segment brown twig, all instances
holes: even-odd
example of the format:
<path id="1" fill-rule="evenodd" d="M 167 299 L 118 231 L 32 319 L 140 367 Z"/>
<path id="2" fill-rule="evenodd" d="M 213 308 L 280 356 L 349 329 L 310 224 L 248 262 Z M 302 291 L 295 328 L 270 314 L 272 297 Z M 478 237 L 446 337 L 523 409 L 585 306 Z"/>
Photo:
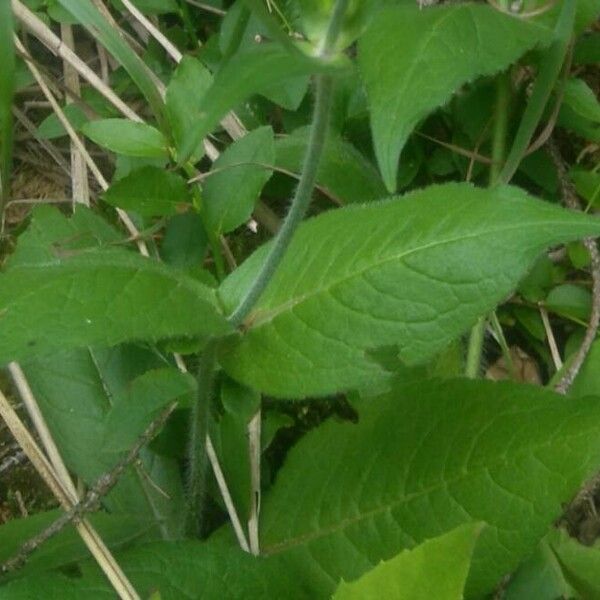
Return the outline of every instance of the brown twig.
<path id="1" fill-rule="evenodd" d="M 584 238 L 583 243 L 591 256 L 592 292 L 592 307 L 589 322 L 582 342 L 573 359 L 569 365 L 565 373 L 555 387 L 556 392 L 564 394 L 569 390 L 583 363 L 595 339 L 600 323 L 600 253 L 594 238 Z M 573 210 L 581 210 L 581 206 L 575 189 L 568 176 L 566 165 L 554 139 L 550 138 L 547 143 L 548 150 L 557 170 L 559 184 L 564 203 L 569 208 Z"/>
<path id="2" fill-rule="evenodd" d="M 99 508 L 101 498 L 108 494 L 117 483 L 125 470 L 136 460 L 141 449 L 152 440 L 164 424 L 176 406 L 176 403 L 172 403 L 150 424 L 132 447 L 124 458 L 119 461 L 111 471 L 102 475 L 87 492 L 85 497 L 41 532 L 24 543 L 15 556 L 3 563 L 0 567 L 0 573 L 5 573 L 19 568 L 26 562 L 30 555 L 49 539 L 60 532 L 71 522 L 78 521 L 86 514 Z"/>

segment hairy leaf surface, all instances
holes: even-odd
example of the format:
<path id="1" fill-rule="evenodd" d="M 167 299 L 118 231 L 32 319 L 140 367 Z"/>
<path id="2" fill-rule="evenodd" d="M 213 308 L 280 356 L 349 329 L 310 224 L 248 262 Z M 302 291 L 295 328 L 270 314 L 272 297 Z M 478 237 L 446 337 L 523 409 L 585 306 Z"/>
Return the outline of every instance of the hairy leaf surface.
<path id="1" fill-rule="evenodd" d="M 386 187 L 392 192 L 396 190 L 396 172 L 401 151 L 409 135 L 417 123 L 431 111 L 447 101 L 461 85 L 479 76 L 493 74 L 507 67 L 535 45 L 548 43 L 551 38 L 551 30 L 505 14 L 488 6 L 472 4 L 456 4 L 451 6 L 430 8 L 421 11 L 416 5 L 404 5 L 380 12 L 373 20 L 359 43 L 359 61 L 371 107 L 371 124 L 376 154 Z"/>
<path id="2" fill-rule="evenodd" d="M 221 353 L 221 362 L 231 376 L 256 389 L 276 396 L 293 398 L 330 393 L 368 385 L 387 375 L 381 366 L 366 354 L 370 349 L 398 344 L 401 359 L 410 365 L 422 362 L 433 356 L 506 297 L 545 247 L 600 232 L 600 222 L 533 199 L 517 188 L 478 189 L 466 184 L 447 184 L 367 206 L 350 206 L 321 215 L 301 225 L 278 271 L 245 324 L 243 334 L 230 339 Z M 253 280 L 269 246 L 261 248 L 225 281 L 220 291 L 228 310 L 232 310 Z"/>

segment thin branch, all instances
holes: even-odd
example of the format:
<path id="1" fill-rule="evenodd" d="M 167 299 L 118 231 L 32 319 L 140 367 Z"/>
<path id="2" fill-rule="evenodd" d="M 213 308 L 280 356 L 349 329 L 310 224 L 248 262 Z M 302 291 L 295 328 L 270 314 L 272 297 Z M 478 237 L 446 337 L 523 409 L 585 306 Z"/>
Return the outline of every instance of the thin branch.
<path id="1" fill-rule="evenodd" d="M 123 473 L 137 458 L 141 449 L 151 441 L 160 430 L 176 406 L 173 402 L 167 409 L 163 410 L 160 414 L 145 430 L 123 459 L 119 461 L 111 471 L 101 476 L 86 493 L 85 497 L 71 508 L 44 530 L 24 543 L 15 556 L 0 565 L 0 572 L 4 573 L 14 570 L 23 566 L 31 554 L 36 550 L 46 541 L 61 531 L 66 526 L 73 521 L 80 521 L 85 514 L 97 510 L 100 506 L 100 500 L 110 492 L 117 483 Z"/>
<path id="2" fill-rule="evenodd" d="M 543 306 L 539 306 L 539 311 L 545 331 L 547 340 L 554 366 L 556 371 L 558 371 L 563 367 L 563 363 L 553 331 L 550 323 L 547 311 Z"/>
<path id="3" fill-rule="evenodd" d="M 570 363 L 565 373 L 555 387 L 556 391 L 564 394 L 568 391 L 576 377 L 596 337 L 600 323 L 600 254 L 596 242 L 593 238 L 584 238 L 583 243 L 591 257 L 592 293 L 592 305 L 590 317 L 583 340 L 573 359 Z M 557 170 L 559 183 L 563 200 L 566 206 L 573 210 L 582 210 L 575 189 L 569 178 L 566 166 L 555 141 L 551 138 L 547 144 L 548 150 Z"/>
<path id="4" fill-rule="evenodd" d="M 248 530 L 249 534 L 250 550 L 253 555 L 259 555 L 260 551 L 259 542 L 259 522 L 261 491 L 260 463 L 261 455 L 261 411 L 260 408 L 250 421 L 247 428 L 248 439 L 249 462 L 251 481 L 251 496 L 250 515 L 248 521 Z"/>

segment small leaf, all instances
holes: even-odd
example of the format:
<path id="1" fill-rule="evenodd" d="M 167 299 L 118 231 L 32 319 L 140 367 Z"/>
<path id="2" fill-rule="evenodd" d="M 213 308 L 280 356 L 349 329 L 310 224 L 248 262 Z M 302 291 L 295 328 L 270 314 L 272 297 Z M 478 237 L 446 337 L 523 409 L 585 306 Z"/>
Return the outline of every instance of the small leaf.
<path id="1" fill-rule="evenodd" d="M 572 78 L 565 82 L 563 101 L 563 105 L 569 107 L 577 116 L 595 123 L 600 123 L 600 103 L 595 94 L 584 80 Z"/>
<path id="2" fill-rule="evenodd" d="M 87 122 L 81 127 L 81 131 L 91 140 L 101 146 L 118 154 L 123 154 L 128 156 L 152 158 L 160 158 L 168 156 L 166 140 L 158 130 L 149 125 L 124 119 L 113 118 Z"/>
<path id="3" fill-rule="evenodd" d="M 380 564 L 357 580 L 350 583 L 342 582 L 331 600 L 378 600 L 383 597 L 398 600 L 462 600 L 464 587 L 469 570 L 471 557 L 477 539 L 482 527 L 477 524 L 469 524 L 454 529 L 448 533 L 426 541 L 413 549 L 405 551 L 393 558 Z"/>
<path id="4" fill-rule="evenodd" d="M 41 122 L 37 130 L 40 137 L 44 139 L 55 139 L 67 135 L 67 132 L 55 113 L 53 112 Z M 64 115 L 76 131 L 80 129 L 83 124 L 90 120 L 83 110 L 77 104 L 68 104 L 63 109 Z"/>
<path id="5" fill-rule="evenodd" d="M 362 386 L 368 386 L 389 376 L 365 351 L 388 345 L 399 345 L 400 358 L 409 365 L 426 362 L 472 325 L 478 316 L 486 314 L 507 297 L 545 247 L 599 233 L 600 221 L 532 199 L 516 187 L 500 187 L 488 190 L 475 188 L 465 184 L 449 184 L 427 188 L 402 197 L 365 206 L 351 206 L 325 213 L 305 223 L 298 230 L 280 266 L 243 328 L 245 334 L 230 338 L 223 347 L 220 359 L 225 371 L 244 384 L 274 396 L 292 398 L 329 394 Z M 223 282 L 220 292 L 227 310 L 233 310 L 256 275 L 269 246 L 263 246 Z"/>
<path id="6" fill-rule="evenodd" d="M 181 372 L 175 368 L 163 368 L 148 371 L 132 381 L 127 391 L 126 398 L 121 399 L 108 414 L 106 420 L 104 450 L 108 452 L 123 452 L 129 450 L 161 410 L 174 401 L 179 401 L 178 407 L 191 406 L 191 396 L 195 391 L 197 387 L 195 379 L 190 374 Z"/>
<path id="7" fill-rule="evenodd" d="M 589 319 L 592 305 L 592 296 L 590 291 L 580 286 L 568 283 L 556 287 L 552 289 L 546 298 L 545 304 L 548 309 L 560 315 L 570 318 L 585 322 Z"/>
<path id="8" fill-rule="evenodd" d="M 202 201 L 207 222 L 214 233 L 227 233 L 235 229 L 249 219 L 262 189 L 272 175 L 272 166 L 275 161 L 275 153 L 272 127 L 261 127 L 249 133 L 229 146 L 213 164 L 214 173 L 207 178 L 203 187 Z"/>
<path id="9" fill-rule="evenodd" d="M 409 135 L 417 123 L 434 109 L 446 102 L 461 85 L 483 75 L 490 75 L 507 67 L 527 51 L 538 45 L 550 43 L 551 31 L 538 25 L 509 16 L 491 7 L 472 4 L 458 4 L 450 6 L 419 10 L 417 6 L 399 6 L 380 12 L 373 20 L 359 43 L 359 62 L 371 105 L 371 123 L 377 160 L 388 190 L 392 193 L 396 188 L 396 172 L 401 151 Z"/>
<path id="10" fill-rule="evenodd" d="M 0 341 L 0 362 L 6 362 L 37 354 L 47 354 L 62 349 L 94 345 L 112 346 L 130 340 L 154 340 L 177 336 L 213 335 L 227 332 L 229 327 L 224 318 L 218 311 L 213 292 L 201 284 L 152 260 L 143 258 L 129 252 L 104 251 L 100 253 L 91 252 L 66 260 L 55 259 L 49 262 L 15 267 L 0 276 L 0 323 L 4 332 Z"/>
<path id="11" fill-rule="evenodd" d="M 200 109 L 203 96 L 212 83 L 212 75 L 201 62 L 191 56 L 184 56 L 175 71 L 167 88 L 166 95 L 166 109 L 176 147 L 179 149 L 188 131 L 193 128 L 196 122 L 200 117 Z"/>
<path id="12" fill-rule="evenodd" d="M 375 167 L 351 144 L 340 137 L 329 134 L 327 139 L 319 165 L 317 180 L 318 184 L 342 203 L 362 203 L 383 198 L 388 195 L 385 187 Z M 309 128 L 302 128 L 295 131 L 290 135 L 276 140 L 276 163 L 278 167 L 291 171 L 297 174 L 301 172 L 304 157 L 308 142 Z"/>
<path id="13" fill-rule="evenodd" d="M 598 398 L 570 399 L 529 385 L 462 380 L 425 381 L 415 385 L 400 386 L 383 396 L 360 400 L 358 424 L 329 421 L 307 434 L 291 449 L 273 487 L 263 498 L 261 510 L 261 550 L 265 555 L 287 561 L 289 570 L 306 576 L 320 593 L 312 597 L 325 597 L 338 580 L 354 580 L 382 561 L 464 523 L 484 522 L 488 525 L 482 532 L 474 551 L 465 598 L 479 598 L 492 591 L 498 581 L 532 551 L 562 511 L 562 506 L 600 466 L 600 405 Z"/>
<path id="14" fill-rule="evenodd" d="M 194 152 L 204 137 L 209 134 L 225 114 L 253 94 L 262 92 L 271 86 L 284 80 L 319 72 L 334 72 L 340 68 L 340 64 L 324 62 L 298 53 L 291 54 L 279 45 L 272 43 L 263 43 L 246 51 L 235 54 L 215 76 L 213 83 L 204 95 L 200 104 L 200 117 L 192 128 L 187 131 L 181 145 L 178 161 L 182 164 Z"/>
<path id="15" fill-rule="evenodd" d="M 170 216 L 191 205 L 191 198 L 186 181 L 178 175 L 154 166 L 147 166 L 135 170 L 111 185 L 102 198 L 110 204 L 128 211 L 133 211 L 142 216 Z"/>

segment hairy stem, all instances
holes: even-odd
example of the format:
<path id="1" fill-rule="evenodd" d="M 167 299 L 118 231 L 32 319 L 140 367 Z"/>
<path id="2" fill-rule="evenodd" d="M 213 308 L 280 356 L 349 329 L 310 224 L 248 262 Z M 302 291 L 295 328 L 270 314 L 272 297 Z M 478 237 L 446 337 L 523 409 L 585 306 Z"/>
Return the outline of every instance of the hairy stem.
<path id="1" fill-rule="evenodd" d="M 500 174 L 505 153 L 510 99 L 510 73 L 504 73 L 497 79 L 496 88 L 496 102 L 494 112 L 494 128 L 492 138 L 492 160 L 489 173 L 489 183 L 492 187 L 497 181 Z M 487 319 L 482 316 L 472 328 L 469 340 L 467 354 L 465 374 L 470 378 L 475 378 L 479 375 L 483 346 L 485 330 Z"/>
<path id="2" fill-rule="evenodd" d="M 258 275 L 240 303 L 229 317 L 229 321 L 236 327 L 242 324 L 266 288 L 283 258 L 297 228 L 304 216 L 310 203 L 315 185 L 318 168 L 328 129 L 332 100 L 333 79 L 327 75 L 318 75 L 316 79 L 316 100 L 309 141 L 298 186 L 289 211 L 273 242 L 271 249 Z M 342 26 L 343 16 L 349 0 L 337 0 L 327 33 L 319 51 L 320 56 L 325 57 L 332 51 Z"/>

